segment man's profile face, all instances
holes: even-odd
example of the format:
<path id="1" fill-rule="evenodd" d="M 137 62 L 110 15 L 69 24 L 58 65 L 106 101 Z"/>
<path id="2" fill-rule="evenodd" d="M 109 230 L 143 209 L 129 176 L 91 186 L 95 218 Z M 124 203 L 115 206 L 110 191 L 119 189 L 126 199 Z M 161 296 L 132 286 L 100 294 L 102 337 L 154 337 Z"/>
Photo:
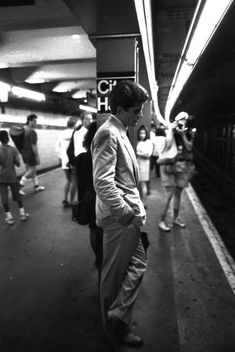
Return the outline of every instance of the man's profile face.
<path id="1" fill-rule="evenodd" d="M 89 127 L 91 123 L 93 118 L 92 119 L 92 115 L 88 113 L 89 114 L 85 114 L 83 121 L 83 126 L 87 128 Z"/>
<path id="2" fill-rule="evenodd" d="M 31 120 L 29 124 L 32 128 L 35 128 L 37 123 L 37 119 L 35 118 Z"/>
<path id="3" fill-rule="evenodd" d="M 142 113 L 143 104 L 141 103 L 137 103 L 132 107 L 131 107 L 126 110 L 125 110 L 122 108 L 120 108 L 120 116 L 121 120 L 125 126 L 136 126 L 137 123 L 139 119 L 143 117 L 143 111 Z"/>

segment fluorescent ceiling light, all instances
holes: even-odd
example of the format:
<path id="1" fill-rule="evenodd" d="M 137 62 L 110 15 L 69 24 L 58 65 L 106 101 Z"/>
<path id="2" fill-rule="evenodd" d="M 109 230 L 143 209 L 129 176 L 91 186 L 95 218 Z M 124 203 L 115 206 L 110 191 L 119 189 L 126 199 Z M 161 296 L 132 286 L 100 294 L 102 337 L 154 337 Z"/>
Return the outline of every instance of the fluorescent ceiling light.
<path id="1" fill-rule="evenodd" d="M 37 92 L 23 88 L 19 87 L 13 86 L 11 90 L 12 92 L 12 94 L 16 95 L 16 96 L 30 99 L 38 101 L 45 101 L 45 95 L 42 93 Z"/>
<path id="2" fill-rule="evenodd" d="M 9 91 L 10 89 L 10 85 L 4 82 L 0 81 L 0 90 L 5 90 Z"/>
<path id="3" fill-rule="evenodd" d="M 8 68 L 8 64 L 4 63 L 5 62 L 0 62 L 0 69 Z"/>
<path id="4" fill-rule="evenodd" d="M 29 78 L 24 81 L 30 84 L 38 84 L 45 83 L 45 80 L 41 78 Z"/>
<path id="5" fill-rule="evenodd" d="M 190 45 L 187 51 L 186 56 L 186 60 L 188 64 L 195 64 L 200 56 L 202 54 L 209 42 L 222 20 L 233 0 L 221 0 L 216 2 L 213 0 L 207 0 L 205 4 L 195 30 L 190 41 Z"/>
<path id="6" fill-rule="evenodd" d="M 74 39 L 79 39 L 80 37 L 80 35 L 78 34 L 74 34 L 70 36 Z"/>
<path id="7" fill-rule="evenodd" d="M 60 84 L 58 85 L 57 86 L 53 88 L 53 92 L 62 93 L 64 93 L 68 91 L 68 89 L 64 86 L 60 86 Z"/>
<path id="8" fill-rule="evenodd" d="M 85 90 L 79 90 L 71 96 L 73 97 L 71 98 L 78 99 L 86 98 L 87 94 L 87 91 Z"/>
<path id="9" fill-rule="evenodd" d="M 1 82 L 0 80 L 0 102 L 7 102 L 8 100 L 8 94 L 10 90 L 10 85 L 4 82 Z"/>
<path id="10" fill-rule="evenodd" d="M 80 104 L 79 107 L 80 110 L 82 110 L 93 113 L 97 113 L 97 109 L 92 107 Z"/>
<path id="11" fill-rule="evenodd" d="M 233 1 L 234 0 L 222 0 L 218 1 L 210 0 L 199 0 L 187 37 L 181 54 L 181 58 L 178 64 L 172 83 L 166 105 L 165 114 L 167 119 L 169 120 L 170 113 L 179 95 L 197 63 L 218 27 L 228 10 Z"/>
<path id="12" fill-rule="evenodd" d="M 155 79 L 155 71 L 154 56 L 152 34 L 152 27 L 151 8 L 151 4 L 150 0 L 134 0 L 135 4 L 136 12 L 140 30 L 142 40 L 146 66 L 149 84 L 155 112 L 158 120 L 164 124 L 166 124 L 165 120 L 162 116 L 159 109 L 157 91 L 158 93 L 158 87 L 157 83 Z"/>

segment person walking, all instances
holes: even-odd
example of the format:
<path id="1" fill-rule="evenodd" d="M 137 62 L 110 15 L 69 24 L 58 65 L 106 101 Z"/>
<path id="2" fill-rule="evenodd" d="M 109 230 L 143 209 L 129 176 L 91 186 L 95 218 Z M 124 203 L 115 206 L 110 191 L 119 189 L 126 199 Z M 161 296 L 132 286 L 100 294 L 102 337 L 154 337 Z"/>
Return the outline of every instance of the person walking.
<path id="1" fill-rule="evenodd" d="M 12 146 L 8 145 L 9 137 L 7 131 L 1 129 L 0 134 L 0 140 L 1 144 L 0 149 L 0 191 L 2 204 L 5 211 L 5 222 L 10 225 L 14 225 L 15 221 L 10 210 L 8 196 L 8 188 L 12 189 L 11 190 L 13 200 L 17 202 L 19 209 L 19 215 L 21 221 L 26 221 L 30 215 L 25 211 L 22 200 L 19 193 L 19 186 L 16 173 L 15 166 L 20 166 L 20 161 L 19 154 L 16 148 Z"/>
<path id="2" fill-rule="evenodd" d="M 131 315 L 134 305 L 146 267 L 146 254 L 141 239 L 140 230 L 146 220 L 146 212 L 139 193 L 139 174 L 137 160 L 132 146 L 126 134 L 128 126 L 135 126 L 137 122 L 142 116 L 142 109 L 149 96 L 146 90 L 138 84 L 131 81 L 121 81 L 112 90 L 109 97 L 110 108 L 112 114 L 99 128 L 93 140 L 91 148 L 93 163 L 93 173 L 94 187 L 97 195 L 96 202 L 96 212 L 97 224 L 103 228 L 103 261 L 101 273 L 100 294 L 101 308 L 104 327 L 108 335 L 114 343 L 121 343 L 136 347 L 141 346 L 143 342 L 142 338 L 134 333 L 131 324 Z"/>
<path id="3" fill-rule="evenodd" d="M 74 126 L 76 125 L 77 119 L 75 116 L 72 116 L 68 118 L 67 123 L 67 128 L 63 131 L 61 133 L 59 137 L 56 142 L 55 149 L 57 155 L 60 159 L 61 165 L 61 167 L 65 174 L 66 179 L 64 188 L 63 197 L 62 203 L 65 208 L 70 206 L 74 203 L 74 199 L 76 194 L 76 184 L 72 176 L 72 167 L 69 163 L 67 152 L 68 147 L 74 130 Z"/>
<path id="4" fill-rule="evenodd" d="M 147 184 L 150 182 L 150 158 L 152 154 L 153 150 L 153 145 L 149 138 L 149 134 L 147 128 L 143 125 L 141 125 L 138 130 L 137 138 L 138 142 L 137 143 L 136 153 L 140 176 L 140 183 L 141 197 L 145 207 L 146 209 L 146 200 L 148 188 Z"/>
<path id="5" fill-rule="evenodd" d="M 24 127 L 25 131 L 24 133 L 24 137 L 22 145 L 21 152 L 22 157 L 25 164 L 26 170 L 25 174 L 22 177 L 20 181 L 20 187 L 23 188 L 28 181 L 32 180 L 34 184 L 34 188 L 35 192 L 43 191 L 46 187 L 39 185 L 39 180 L 38 180 L 36 167 L 40 164 L 40 159 L 39 157 L 37 141 L 38 141 L 37 134 L 35 130 L 37 122 L 37 115 L 33 114 L 27 115 L 27 121 Z M 20 193 L 21 195 L 25 195 L 25 193 L 21 188 Z"/>

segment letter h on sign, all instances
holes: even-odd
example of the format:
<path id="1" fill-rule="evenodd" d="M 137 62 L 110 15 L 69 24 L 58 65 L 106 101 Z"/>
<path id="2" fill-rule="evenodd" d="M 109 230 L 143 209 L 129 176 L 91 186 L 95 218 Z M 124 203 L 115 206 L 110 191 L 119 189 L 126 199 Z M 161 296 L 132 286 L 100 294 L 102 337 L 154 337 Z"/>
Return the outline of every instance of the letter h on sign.
<path id="1" fill-rule="evenodd" d="M 110 112 L 108 100 L 108 96 L 110 92 L 111 92 L 113 88 L 117 83 L 117 79 L 106 79 L 102 78 L 97 80 L 97 107 L 98 113 L 106 113 Z"/>

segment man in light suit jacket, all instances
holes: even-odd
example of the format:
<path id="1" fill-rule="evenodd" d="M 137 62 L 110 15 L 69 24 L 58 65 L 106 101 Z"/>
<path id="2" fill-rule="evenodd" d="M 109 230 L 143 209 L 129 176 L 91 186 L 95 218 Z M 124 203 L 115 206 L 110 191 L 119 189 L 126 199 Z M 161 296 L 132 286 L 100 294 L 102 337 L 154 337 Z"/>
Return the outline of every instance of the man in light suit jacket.
<path id="1" fill-rule="evenodd" d="M 143 104 L 148 100 L 148 92 L 138 84 L 130 81 L 122 81 L 111 92 L 109 101 L 112 114 L 108 119 L 98 130 L 95 136 L 91 147 L 93 163 L 93 173 L 94 187 L 97 194 L 96 205 L 97 224 L 102 227 L 104 232 L 103 239 L 103 261 L 100 288 L 101 307 L 104 326 L 108 334 L 115 341 L 137 347 L 143 344 L 143 339 L 134 334 L 131 328 L 131 312 L 136 299 L 142 278 L 146 268 L 146 255 L 140 237 L 140 229 L 146 222 L 146 213 L 139 192 L 139 173 L 135 154 L 132 146 L 126 134 L 128 126 L 135 126 L 137 122 L 142 116 Z"/>

